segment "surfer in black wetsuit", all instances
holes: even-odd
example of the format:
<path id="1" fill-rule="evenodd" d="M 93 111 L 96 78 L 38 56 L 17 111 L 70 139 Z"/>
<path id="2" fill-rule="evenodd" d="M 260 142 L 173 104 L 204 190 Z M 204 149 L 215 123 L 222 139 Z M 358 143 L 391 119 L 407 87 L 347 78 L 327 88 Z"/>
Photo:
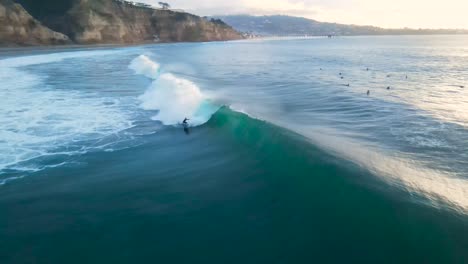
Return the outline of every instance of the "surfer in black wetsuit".
<path id="1" fill-rule="evenodd" d="M 184 131 L 187 135 L 190 133 L 188 125 L 188 121 L 191 119 L 185 118 L 184 119 L 182 123 Z"/>

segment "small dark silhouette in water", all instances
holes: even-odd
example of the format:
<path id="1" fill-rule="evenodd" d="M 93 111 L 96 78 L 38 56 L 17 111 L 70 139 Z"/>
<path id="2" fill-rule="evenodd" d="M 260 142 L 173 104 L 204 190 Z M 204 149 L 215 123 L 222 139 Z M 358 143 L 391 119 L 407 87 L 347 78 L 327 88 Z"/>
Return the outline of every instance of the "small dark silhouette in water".
<path id="1" fill-rule="evenodd" d="M 367 91 L 367 96 L 371 95 L 370 94 L 370 90 Z"/>
<path id="2" fill-rule="evenodd" d="M 405 79 L 408 79 L 408 75 L 407 76 L 406 74 Z"/>
<path id="3" fill-rule="evenodd" d="M 389 86 L 388 85 L 387 90 L 390 90 L 392 88 Z"/>
<path id="4" fill-rule="evenodd" d="M 460 86 L 460 88 L 466 88 L 464 86 Z"/>
<path id="5" fill-rule="evenodd" d="M 344 77 L 342 76 L 339 78 L 344 79 Z"/>
<path id="6" fill-rule="evenodd" d="M 349 82 L 348 84 L 345 84 L 345 86 L 350 87 L 350 86 Z"/>
<path id="7" fill-rule="evenodd" d="M 369 71 L 369 68 L 366 68 L 366 71 Z"/>
<path id="8" fill-rule="evenodd" d="M 321 71 L 324 69 L 320 68 Z"/>
<path id="9" fill-rule="evenodd" d="M 341 76 L 342 74 L 340 71 L 339 75 Z"/>
<path id="10" fill-rule="evenodd" d="M 183 128 L 185 133 L 188 135 L 190 133 L 188 121 L 191 119 L 185 118 L 184 119 L 182 123 Z"/>

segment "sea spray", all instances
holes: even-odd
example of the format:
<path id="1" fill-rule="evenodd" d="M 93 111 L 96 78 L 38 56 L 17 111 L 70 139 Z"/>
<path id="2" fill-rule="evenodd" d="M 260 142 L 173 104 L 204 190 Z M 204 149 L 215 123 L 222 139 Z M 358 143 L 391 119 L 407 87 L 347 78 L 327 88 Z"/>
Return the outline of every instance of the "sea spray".
<path id="1" fill-rule="evenodd" d="M 154 80 L 145 93 L 138 98 L 141 102 L 141 108 L 145 110 L 157 110 L 158 114 L 152 118 L 161 122 L 165 125 L 177 125 L 185 118 L 189 118 L 191 127 L 206 123 L 211 117 L 220 107 L 210 101 L 210 98 L 203 94 L 197 85 L 190 81 L 176 76 L 170 73 L 160 73 L 160 65 L 144 55 L 140 55 L 131 62 L 129 66 L 135 73 L 149 78 Z"/>
<path id="2" fill-rule="evenodd" d="M 157 79 L 158 75 L 159 75 L 160 65 L 157 63 L 153 61 L 146 56 L 144 55 L 140 55 L 140 56 L 136 58 L 130 63 L 129 68 L 130 69 L 132 70 L 137 74 L 145 76 L 151 79 Z"/>

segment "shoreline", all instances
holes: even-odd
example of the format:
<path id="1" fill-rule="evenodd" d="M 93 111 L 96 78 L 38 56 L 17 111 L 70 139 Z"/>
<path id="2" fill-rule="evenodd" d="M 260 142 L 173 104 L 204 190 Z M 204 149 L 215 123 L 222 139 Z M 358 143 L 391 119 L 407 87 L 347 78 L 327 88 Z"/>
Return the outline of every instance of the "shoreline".
<path id="1" fill-rule="evenodd" d="M 70 44 L 48 45 L 28 45 L 4 46 L 0 45 L 0 57 L 4 52 L 21 51 L 29 51 L 33 50 L 37 51 L 39 50 L 48 51 L 52 50 L 83 49 L 89 49 L 112 48 L 134 47 L 143 46 L 157 45 L 178 44 L 184 44 L 203 43 L 232 42 L 250 40 L 246 38 L 242 38 L 244 39 L 228 40 L 202 41 L 198 41 L 172 42 L 144 42 L 140 43 L 120 44 Z"/>
<path id="2" fill-rule="evenodd" d="M 125 44 L 115 44 L 111 43 L 107 44 L 69 44 L 47 45 L 0 45 L 0 55 L 4 52 L 24 50 L 24 51 L 33 50 L 40 50 L 71 49 L 87 49 L 106 48 L 133 47 L 151 45 L 178 44 L 208 43 L 223 42 L 230 42 L 256 40 L 271 40 L 304 39 L 316 39 L 329 38 L 326 36 L 257 36 L 259 37 L 237 39 L 233 40 L 200 41 L 170 42 L 148 42 Z M 371 37 L 413 37 L 436 36 L 468 36 L 468 34 L 404 34 L 398 35 L 386 34 L 384 35 L 356 35 L 338 36 L 334 36 L 331 38 L 348 38 Z"/>

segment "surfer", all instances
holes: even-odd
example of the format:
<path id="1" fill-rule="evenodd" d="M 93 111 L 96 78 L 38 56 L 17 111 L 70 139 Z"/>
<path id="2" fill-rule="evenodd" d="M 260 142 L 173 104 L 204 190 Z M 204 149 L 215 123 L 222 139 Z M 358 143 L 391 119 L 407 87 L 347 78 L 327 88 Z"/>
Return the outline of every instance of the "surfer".
<path id="1" fill-rule="evenodd" d="M 370 94 L 370 90 L 367 91 L 367 96 L 371 95 Z"/>
<path id="2" fill-rule="evenodd" d="M 184 132 L 188 135 L 190 134 L 188 123 L 188 121 L 191 119 L 185 118 L 184 119 L 182 123 L 183 128 Z"/>

